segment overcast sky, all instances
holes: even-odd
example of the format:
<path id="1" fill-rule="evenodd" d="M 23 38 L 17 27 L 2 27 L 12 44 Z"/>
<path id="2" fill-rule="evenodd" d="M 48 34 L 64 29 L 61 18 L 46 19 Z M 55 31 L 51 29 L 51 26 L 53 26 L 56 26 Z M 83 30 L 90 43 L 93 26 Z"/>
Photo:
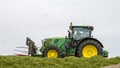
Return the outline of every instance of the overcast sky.
<path id="1" fill-rule="evenodd" d="M 120 56 L 120 11 L 120 1 L 118 0 L 0 0 L 0 47 L 0 55 L 7 55 L 14 54 L 14 52 L 15 48 L 21 46 L 25 46 L 26 37 L 29 37 L 35 41 L 37 46 L 40 47 L 41 45 L 41 40 L 48 37 L 65 37 L 67 34 L 67 32 L 69 25 L 70 22 L 73 22 L 73 25 L 91 25 L 95 27 L 94 31 L 93 32 L 93 36 L 102 42 L 104 46 L 104 50 L 105 49 L 109 51 L 109 56 L 111 57 Z"/>

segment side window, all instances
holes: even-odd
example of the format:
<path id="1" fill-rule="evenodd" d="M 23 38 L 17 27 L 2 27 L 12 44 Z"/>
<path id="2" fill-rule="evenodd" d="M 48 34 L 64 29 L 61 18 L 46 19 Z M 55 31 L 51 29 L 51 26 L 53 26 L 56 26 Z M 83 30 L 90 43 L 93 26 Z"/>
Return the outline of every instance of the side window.
<path id="1" fill-rule="evenodd" d="M 75 28 L 74 27 L 74 31 L 73 36 L 74 40 L 79 40 L 81 36 L 81 32 L 80 34 L 79 29 Z"/>

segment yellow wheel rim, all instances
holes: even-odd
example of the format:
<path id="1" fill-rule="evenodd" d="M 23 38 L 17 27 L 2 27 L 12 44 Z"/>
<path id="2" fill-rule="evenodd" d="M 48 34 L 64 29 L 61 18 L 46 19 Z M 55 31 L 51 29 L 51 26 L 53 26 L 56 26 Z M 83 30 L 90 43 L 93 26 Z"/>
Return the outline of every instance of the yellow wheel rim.
<path id="1" fill-rule="evenodd" d="M 58 52 L 56 50 L 52 49 L 48 51 L 47 56 L 49 58 L 57 58 L 58 56 Z"/>
<path id="2" fill-rule="evenodd" d="M 83 48 L 82 52 L 84 58 L 85 57 L 97 56 L 98 52 L 95 46 L 91 45 L 87 45 Z"/>

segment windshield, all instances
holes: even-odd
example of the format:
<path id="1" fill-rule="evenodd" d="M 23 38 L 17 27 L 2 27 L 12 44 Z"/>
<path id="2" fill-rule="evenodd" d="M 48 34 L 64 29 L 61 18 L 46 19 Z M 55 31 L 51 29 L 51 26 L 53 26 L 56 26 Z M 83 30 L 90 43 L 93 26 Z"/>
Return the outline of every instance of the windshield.
<path id="1" fill-rule="evenodd" d="M 73 28 L 73 39 L 75 40 L 79 40 L 86 37 L 90 37 L 90 30 L 87 28 Z"/>

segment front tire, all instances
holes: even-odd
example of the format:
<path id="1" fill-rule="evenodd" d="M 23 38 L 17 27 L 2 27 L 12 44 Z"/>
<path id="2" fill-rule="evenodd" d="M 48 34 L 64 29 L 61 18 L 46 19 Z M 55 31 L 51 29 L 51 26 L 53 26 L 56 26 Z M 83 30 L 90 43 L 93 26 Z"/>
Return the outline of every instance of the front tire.
<path id="1" fill-rule="evenodd" d="M 45 48 L 43 56 L 45 57 L 52 58 L 62 58 L 62 53 L 60 49 L 56 46 L 49 46 Z"/>
<path id="2" fill-rule="evenodd" d="M 94 56 L 102 55 L 103 51 L 103 48 L 102 48 L 100 43 L 94 40 L 86 40 L 82 42 L 77 49 L 77 55 L 80 57 L 84 57 L 88 58 Z"/>

